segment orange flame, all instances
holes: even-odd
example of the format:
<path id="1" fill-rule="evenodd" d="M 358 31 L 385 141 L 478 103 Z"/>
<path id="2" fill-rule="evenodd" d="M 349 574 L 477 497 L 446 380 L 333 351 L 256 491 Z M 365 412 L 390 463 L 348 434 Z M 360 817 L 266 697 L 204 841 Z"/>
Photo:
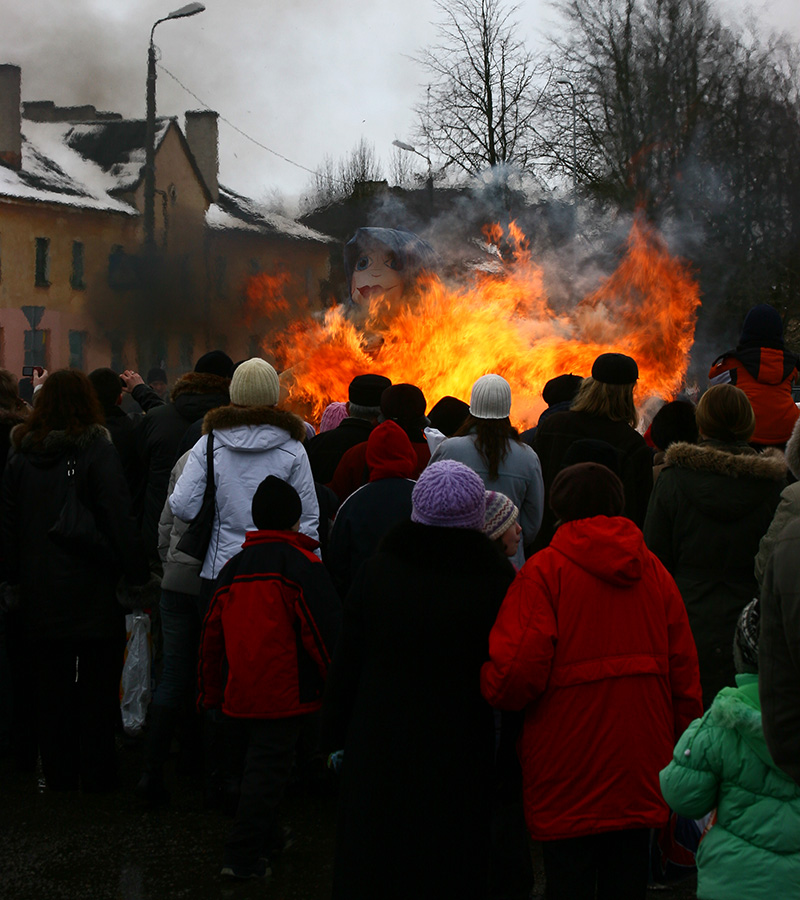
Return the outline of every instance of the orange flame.
<path id="1" fill-rule="evenodd" d="M 498 246 L 502 240 L 512 251 L 500 274 L 478 273 L 470 286 L 450 287 L 433 275 L 425 278 L 392 309 L 378 300 L 373 302 L 361 327 L 346 318 L 341 306 L 328 311 L 321 320 L 309 315 L 292 322 L 278 340 L 267 338 L 264 344 L 280 364 L 293 367 L 282 375 L 289 407 L 306 410 L 317 419 L 329 401 L 346 399 L 348 384 L 356 374 L 371 372 L 387 375 L 392 381 L 417 384 L 432 404 L 447 394 L 468 400 L 472 383 L 483 374 L 494 371 L 509 380 L 514 400 L 511 419 L 520 427 L 534 424 L 543 406 L 541 391 L 547 380 L 564 373 L 589 374 L 593 360 L 602 352 L 624 352 L 636 358 L 639 368 L 638 401 L 654 396 L 670 398 L 679 391 L 686 371 L 699 301 L 699 289 L 686 264 L 671 256 L 658 233 L 637 216 L 628 239 L 627 250 L 616 271 L 569 314 L 557 314 L 547 301 L 542 270 L 531 260 L 528 241 L 513 222 L 504 236 L 499 225 L 485 229 L 487 239 Z"/>

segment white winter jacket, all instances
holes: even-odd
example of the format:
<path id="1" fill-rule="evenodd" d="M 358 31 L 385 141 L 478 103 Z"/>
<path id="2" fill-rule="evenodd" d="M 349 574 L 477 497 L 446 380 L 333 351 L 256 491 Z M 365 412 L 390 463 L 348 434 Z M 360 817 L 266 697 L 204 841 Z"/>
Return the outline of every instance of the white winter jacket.
<path id="1" fill-rule="evenodd" d="M 175 515 L 189 522 L 200 512 L 206 485 L 208 433 L 213 430 L 214 477 L 216 488 L 215 518 L 212 538 L 200 574 L 204 579 L 214 579 L 227 561 L 241 549 L 246 532 L 255 529 L 251 513 L 252 498 L 259 484 L 270 474 L 286 481 L 296 489 L 303 504 L 299 531 L 317 540 L 319 512 L 314 482 L 306 452 L 301 441 L 305 434 L 303 422 L 296 415 L 271 407 L 239 407 L 231 405 L 214 409 L 206 415 L 203 425 L 203 437 L 196 443 L 169 499 L 169 505 Z"/>

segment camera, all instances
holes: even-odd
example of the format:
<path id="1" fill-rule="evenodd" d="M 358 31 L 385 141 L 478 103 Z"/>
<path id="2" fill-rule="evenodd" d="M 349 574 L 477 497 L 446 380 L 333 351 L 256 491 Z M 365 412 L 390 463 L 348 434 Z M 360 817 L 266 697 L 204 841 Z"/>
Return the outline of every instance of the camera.
<path id="1" fill-rule="evenodd" d="M 44 368 L 40 366 L 27 366 L 22 368 L 22 377 L 33 377 L 34 375 L 41 376 L 44 370 Z"/>

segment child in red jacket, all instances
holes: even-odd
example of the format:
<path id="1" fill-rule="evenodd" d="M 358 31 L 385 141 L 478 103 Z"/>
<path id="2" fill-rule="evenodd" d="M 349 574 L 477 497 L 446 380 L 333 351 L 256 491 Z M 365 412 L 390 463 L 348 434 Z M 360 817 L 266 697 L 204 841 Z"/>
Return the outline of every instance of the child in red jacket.
<path id="1" fill-rule="evenodd" d="M 218 578 L 202 631 L 199 666 L 199 709 L 222 708 L 223 714 L 246 722 L 247 748 L 238 809 L 224 852 L 222 875 L 238 879 L 263 878 L 270 874 L 270 854 L 280 849 L 285 841 L 277 819 L 277 807 L 290 774 L 295 747 L 308 715 L 320 709 L 323 686 L 340 625 L 341 605 L 328 573 L 314 552 L 319 543 L 298 532 L 302 503 L 293 486 L 271 475 L 259 485 L 252 502 L 253 520 L 258 530 L 247 533 L 242 550 L 225 565 Z"/>

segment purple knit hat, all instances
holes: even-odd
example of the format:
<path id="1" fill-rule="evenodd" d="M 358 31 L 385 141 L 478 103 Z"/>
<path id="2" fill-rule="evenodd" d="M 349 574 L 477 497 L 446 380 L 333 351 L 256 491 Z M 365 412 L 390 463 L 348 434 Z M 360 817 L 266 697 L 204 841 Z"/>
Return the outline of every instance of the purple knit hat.
<path id="1" fill-rule="evenodd" d="M 319 429 L 320 433 L 336 428 L 347 416 L 347 404 L 344 402 L 335 401 L 328 404 L 321 417 Z"/>
<path id="2" fill-rule="evenodd" d="M 453 460 L 444 460 L 430 464 L 422 473 L 412 491 L 412 521 L 433 526 L 469 529 L 483 531 L 485 512 L 485 490 L 483 482 L 479 476 L 466 466 Z"/>

